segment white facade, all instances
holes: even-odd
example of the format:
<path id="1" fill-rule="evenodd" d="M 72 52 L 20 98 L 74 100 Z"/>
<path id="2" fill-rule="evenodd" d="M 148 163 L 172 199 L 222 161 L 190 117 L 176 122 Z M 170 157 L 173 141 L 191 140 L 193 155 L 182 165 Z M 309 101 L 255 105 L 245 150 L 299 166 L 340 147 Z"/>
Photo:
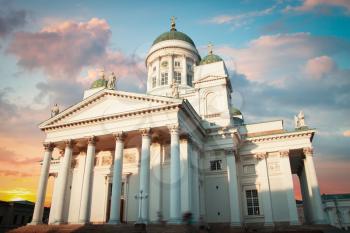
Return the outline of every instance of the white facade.
<path id="1" fill-rule="evenodd" d="M 151 223 L 163 220 L 174 224 L 181 223 L 183 213 L 192 212 L 195 223 L 202 220 L 212 223 L 228 223 L 237 227 L 251 223 L 272 226 L 277 223 L 299 224 L 292 179 L 292 174 L 297 174 L 300 178 L 304 203 L 308 207 L 305 216 L 308 223 L 324 223 L 325 219 L 313 161 L 312 141 L 315 131 L 308 128 L 286 131 L 281 120 L 251 124 L 245 124 L 242 115 L 238 115 L 231 109 L 231 96 L 232 88 L 224 62 L 220 60 L 201 64 L 201 59 L 194 45 L 185 40 L 174 38 L 157 42 L 151 48 L 146 60 L 148 73 L 147 94 L 138 94 L 101 87 L 87 90 L 82 101 L 41 123 L 40 128 L 46 134 L 45 151 L 33 223 L 40 223 L 48 176 L 53 175 L 55 179 L 49 224 L 76 223 L 101 223 L 140 222 Z M 51 160 L 53 147 L 61 151 L 60 160 Z"/>

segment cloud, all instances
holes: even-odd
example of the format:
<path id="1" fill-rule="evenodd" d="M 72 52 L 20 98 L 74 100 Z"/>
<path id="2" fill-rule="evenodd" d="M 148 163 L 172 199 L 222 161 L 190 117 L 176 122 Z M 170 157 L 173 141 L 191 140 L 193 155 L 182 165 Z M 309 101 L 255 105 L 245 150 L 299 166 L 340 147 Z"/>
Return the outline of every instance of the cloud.
<path id="1" fill-rule="evenodd" d="M 287 6 L 284 11 L 296 11 L 301 12 L 316 11 L 323 12 L 327 11 L 326 9 L 330 7 L 336 7 L 340 8 L 345 9 L 346 13 L 350 15 L 350 1 L 348 0 L 303 0 L 302 4 L 298 6 Z"/>
<path id="2" fill-rule="evenodd" d="M 110 28 L 108 24 L 104 19 L 93 18 L 87 22 L 82 22 L 66 21 L 44 27 L 40 32 L 19 32 L 15 33 L 14 38 L 8 47 L 7 52 L 16 56 L 18 60 L 18 65 L 28 70 L 43 69 L 52 78 L 67 79 L 71 79 L 76 76 L 84 67 L 94 64 L 106 54 L 106 50 L 111 36 Z"/>
<path id="3" fill-rule="evenodd" d="M 0 9 L 0 38 L 3 38 L 7 36 L 16 30 L 21 28 L 28 23 L 28 12 L 24 10 L 18 10 L 14 9 L 4 2 L 0 0 L 0 4 L 3 6 Z"/>
<path id="4" fill-rule="evenodd" d="M 350 42 L 342 39 L 331 37 L 322 37 L 310 35 L 309 33 L 293 33 L 291 34 L 281 34 L 260 36 L 256 39 L 252 40 L 243 48 L 236 48 L 228 46 L 224 46 L 218 47 L 218 53 L 226 58 L 228 67 L 234 69 L 239 73 L 243 74 L 250 80 L 258 82 L 267 82 L 272 85 L 279 86 L 284 85 L 286 79 L 298 78 L 296 74 L 303 70 L 306 62 L 310 59 L 320 56 L 326 55 L 330 56 L 335 54 L 344 53 L 349 55 L 350 47 Z"/>
<path id="5" fill-rule="evenodd" d="M 350 130 L 347 130 L 343 132 L 343 136 L 346 137 L 350 137 Z"/>
<path id="6" fill-rule="evenodd" d="M 307 61 L 305 68 L 305 73 L 312 78 L 316 79 L 320 79 L 328 75 L 333 72 L 337 69 L 336 65 L 332 58 L 331 58 L 327 56 L 319 56 L 321 57 L 316 57 L 311 59 Z"/>
<path id="7" fill-rule="evenodd" d="M 227 24 L 231 25 L 233 29 L 241 27 L 246 25 L 250 23 L 254 18 L 269 15 L 275 10 L 276 6 L 275 4 L 274 6 L 258 11 L 253 11 L 240 14 L 233 14 L 229 15 L 229 14 L 218 15 L 206 20 L 204 20 L 205 23 L 214 24 Z"/>
<path id="8" fill-rule="evenodd" d="M 9 170 L 0 170 L 0 176 L 2 177 L 6 176 L 21 177 L 31 177 L 34 175 L 31 173 L 24 172 Z"/>
<path id="9" fill-rule="evenodd" d="M 25 157 L 21 156 L 15 152 L 7 149 L 3 147 L 0 147 L 0 160 L 3 164 L 3 162 L 14 165 L 26 165 L 35 163 L 39 163 L 41 160 L 41 158 L 39 157 Z"/>

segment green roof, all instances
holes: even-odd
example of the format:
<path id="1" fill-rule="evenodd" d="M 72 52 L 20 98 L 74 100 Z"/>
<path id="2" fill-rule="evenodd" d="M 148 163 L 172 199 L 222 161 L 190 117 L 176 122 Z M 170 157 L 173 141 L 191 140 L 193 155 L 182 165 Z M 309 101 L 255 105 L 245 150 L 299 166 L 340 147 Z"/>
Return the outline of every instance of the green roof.
<path id="1" fill-rule="evenodd" d="M 234 107 L 232 107 L 231 110 L 233 116 L 240 115 L 242 115 L 241 111 L 238 109 Z"/>
<path id="2" fill-rule="evenodd" d="M 153 45 L 154 45 L 160 42 L 168 40 L 181 40 L 189 43 L 195 46 L 194 42 L 193 41 L 189 36 L 182 32 L 175 30 L 177 29 L 173 29 L 160 35 L 154 40 Z"/>
<path id="3" fill-rule="evenodd" d="M 210 54 L 206 56 L 200 61 L 200 65 L 208 64 L 217 62 L 222 61 L 223 61 L 223 59 L 217 55 L 213 54 Z"/>
<path id="4" fill-rule="evenodd" d="M 107 85 L 107 80 L 103 79 L 100 79 L 96 80 L 92 83 L 91 88 L 91 89 L 95 88 L 106 87 Z"/>

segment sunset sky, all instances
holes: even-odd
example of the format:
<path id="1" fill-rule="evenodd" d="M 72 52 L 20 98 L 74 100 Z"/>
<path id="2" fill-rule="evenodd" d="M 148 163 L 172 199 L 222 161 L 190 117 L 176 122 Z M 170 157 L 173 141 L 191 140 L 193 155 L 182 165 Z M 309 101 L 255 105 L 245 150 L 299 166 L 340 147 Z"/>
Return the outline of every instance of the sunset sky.
<path id="1" fill-rule="evenodd" d="M 293 0 L 259 1 L 248 0 L 240 1 L 92 1 L 87 0 L 73 1 L 60 1 L 28 0 L 6 1 L 0 0 L 0 175 L 0 200 L 15 200 L 26 199 L 34 202 L 40 168 L 39 162 L 42 158 L 44 134 L 37 128 L 38 124 L 49 117 L 51 107 L 55 102 L 63 109 L 82 100 L 83 90 L 87 88 L 96 77 L 97 71 L 102 68 L 118 73 L 118 90 L 144 93 L 146 78 L 144 59 L 154 39 L 160 34 L 170 29 L 170 16 L 176 16 L 177 29 L 189 35 L 194 41 L 202 57 L 206 55 L 208 42 L 214 43 L 214 52 L 224 58 L 229 72 L 234 92 L 232 96 L 235 106 L 242 110 L 247 123 L 279 119 L 283 119 L 286 129 L 293 130 L 293 116 L 302 109 L 305 113 L 307 125 L 318 130 L 314 140 L 315 161 L 321 193 L 350 193 L 350 4 L 349 0 Z M 52 179 L 49 184 L 46 205 L 50 204 Z"/>

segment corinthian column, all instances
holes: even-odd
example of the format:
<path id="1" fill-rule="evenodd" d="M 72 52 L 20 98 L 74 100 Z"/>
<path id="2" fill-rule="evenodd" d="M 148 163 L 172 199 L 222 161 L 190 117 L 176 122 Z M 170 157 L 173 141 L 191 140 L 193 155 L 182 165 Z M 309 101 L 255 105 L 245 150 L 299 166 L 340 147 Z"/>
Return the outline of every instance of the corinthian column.
<path id="1" fill-rule="evenodd" d="M 67 182 L 68 180 L 71 163 L 73 148 L 72 149 L 73 144 L 73 140 L 68 140 L 64 142 L 66 145 L 64 155 L 63 162 L 60 166 L 60 170 L 58 174 L 59 180 L 60 181 L 58 186 L 59 194 L 58 192 L 57 203 L 57 210 L 56 215 L 57 213 L 55 224 L 60 224 L 64 223 L 64 216 L 65 196 L 67 188 Z"/>
<path id="2" fill-rule="evenodd" d="M 148 223 L 149 219 L 149 199 L 147 196 L 149 193 L 150 168 L 150 143 L 151 145 L 150 129 L 146 128 L 148 129 L 141 129 L 140 131 L 142 136 L 141 157 L 140 178 L 139 193 L 145 195 L 145 199 L 144 199 L 138 203 L 142 205 L 141 208 L 141 215 L 139 220 L 138 218 L 138 222 L 143 223 Z"/>
<path id="3" fill-rule="evenodd" d="M 312 156 L 313 152 L 312 148 L 304 148 L 303 151 L 305 156 L 304 163 L 304 172 L 306 180 L 306 185 L 305 185 L 308 190 L 307 194 L 308 193 L 311 206 L 312 218 L 312 222 L 315 224 L 321 224 L 325 223 L 325 218 L 323 210 L 321 197 L 317 179 L 316 173 Z"/>
<path id="4" fill-rule="evenodd" d="M 289 217 L 289 221 L 290 225 L 299 225 L 299 222 L 297 210 L 296 203 L 294 195 L 294 191 L 292 174 L 289 156 L 289 150 L 284 150 L 286 151 L 280 151 L 280 155 L 281 165 L 284 172 L 284 190 L 286 194 L 288 207 Z"/>
<path id="5" fill-rule="evenodd" d="M 95 152 L 95 149 L 96 137 L 93 136 L 88 138 L 88 143 L 86 159 L 85 168 L 82 191 L 81 202 L 79 218 L 79 223 L 83 223 L 84 224 L 89 222 L 90 215 L 92 190 L 93 174 Z"/>
<path id="6" fill-rule="evenodd" d="M 180 180 L 181 178 L 179 144 L 179 130 L 178 126 L 171 126 L 169 128 L 171 136 L 171 147 L 170 170 L 170 218 L 169 222 L 175 224 L 181 224 L 181 184 Z"/>
<path id="7" fill-rule="evenodd" d="M 52 154 L 52 153 L 54 146 L 52 143 L 44 143 L 45 153 L 44 152 L 44 157 L 42 163 L 41 171 L 38 189 L 37 195 L 37 199 L 35 205 L 33 216 L 31 224 L 34 225 L 41 224 L 42 222 L 44 204 L 47 186 L 48 179 L 49 175 L 49 171 Z"/>
<path id="8" fill-rule="evenodd" d="M 124 147 L 124 143 L 125 135 L 123 132 L 118 133 L 114 134 L 115 140 L 115 153 L 114 162 L 112 186 L 111 210 L 110 215 L 109 224 L 118 224 L 121 222 L 120 215 L 120 201 L 121 197 L 122 177 L 123 153 Z"/>
<path id="9" fill-rule="evenodd" d="M 226 150 L 227 168 L 228 179 L 229 189 L 230 212 L 230 225 L 233 226 L 237 227 L 241 226 L 241 214 L 239 201 L 237 175 L 235 152 L 232 148 L 232 150 Z"/>

